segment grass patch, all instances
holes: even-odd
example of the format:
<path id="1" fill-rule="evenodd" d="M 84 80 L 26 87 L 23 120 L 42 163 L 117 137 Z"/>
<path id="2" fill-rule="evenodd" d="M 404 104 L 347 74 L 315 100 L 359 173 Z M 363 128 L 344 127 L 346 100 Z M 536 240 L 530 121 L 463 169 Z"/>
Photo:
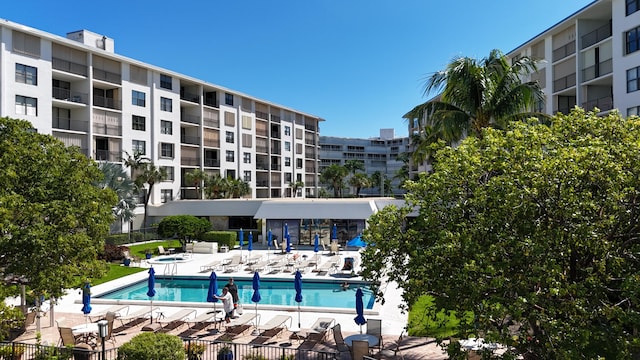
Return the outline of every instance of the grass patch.
<path id="1" fill-rule="evenodd" d="M 133 274 L 139 272 L 148 270 L 144 268 L 132 267 L 121 266 L 120 264 L 112 264 L 108 264 L 109 269 L 106 275 L 101 278 L 95 279 L 95 278 L 90 280 L 91 285 L 93 286 L 107 282 L 116 279 Z"/>
<path id="2" fill-rule="evenodd" d="M 431 337 L 442 338 L 452 336 L 456 334 L 456 329 L 461 320 L 456 315 L 455 311 L 448 311 L 443 309 L 439 310 L 435 308 L 433 297 L 426 295 L 419 298 L 419 300 L 413 305 L 408 317 L 409 326 L 408 333 L 410 336 Z M 469 319 L 473 319 L 473 314 L 470 312 L 465 315 Z"/>
<path id="3" fill-rule="evenodd" d="M 131 255 L 136 257 L 145 258 L 146 250 L 151 251 L 155 256 L 159 255 L 158 252 L 158 246 L 163 246 L 166 251 L 169 248 L 173 248 L 180 249 L 182 245 L 181 244 L 180 240 L 164 240 L 150 243 L 132 245 L 128 246 L 130 251 Z"/>

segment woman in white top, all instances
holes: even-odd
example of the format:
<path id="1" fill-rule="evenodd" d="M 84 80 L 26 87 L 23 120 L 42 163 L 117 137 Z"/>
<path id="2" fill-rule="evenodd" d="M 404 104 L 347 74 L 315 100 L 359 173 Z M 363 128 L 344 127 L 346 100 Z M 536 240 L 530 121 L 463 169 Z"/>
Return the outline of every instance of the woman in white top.
<path id="1" fill-rule="evenodd" d="M 225 323 L 229 323 L 234 311 L 233 297 L 229 291 L 228 287 L 224 287 L 222 291 L 222 295 L 221 296 L 215 295 L 215 297 L 221 300 L 223 304 L 223 306 L 225 313 Z"/>

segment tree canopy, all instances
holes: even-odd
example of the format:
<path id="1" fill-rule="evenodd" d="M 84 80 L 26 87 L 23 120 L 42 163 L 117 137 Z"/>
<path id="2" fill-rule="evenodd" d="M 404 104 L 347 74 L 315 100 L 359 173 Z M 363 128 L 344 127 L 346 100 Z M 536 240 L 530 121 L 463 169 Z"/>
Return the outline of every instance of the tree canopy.
<path id="1" fill-rule="evenodd" d="M 95 162 L 84 155 L 76 147 L 67 148 L 63 143 L 48 135 L 38 134 L 29 122 L 0 117 L 0 167 L 2 174 L 0 181 L 0 273 L 27 279 L 29 288 L 37 294 L 46 294 L 56 297 L 62 296 L 63 290 L 79 283 L 78 275 L 99 274 L 98 252 L 103 250 L 103 240 L 115 218 L 112 211 L 117 202 L 117 196 L 113 191 L 95 186 L 103 177 Z"/>
<path id="2" fill-rule="evenodd" d="M 171 216 L 168 216 L 162 219 L 158 226 L 158 235 L 165 237 L 170 237 L 175 236 L 179 238 L 183 246 L 184 247 L 187 242 L 192 239 L 197 238 L 202 234 L 211 229 L 211 225 L 207 219 L 199 218 L 192 215 L 175 215 Z"/>
<path id="3" fill-rule="evenodd" d="M 482 137 L 468 137 L 456 148 L 444 147 L 435 154 L 434 172 L 407 183 L 407 207 L 401 208 L 387 207 L 371 218 L 364 237 L 376 246 L 368 247 L 363 255 L 363 276 L 370 280 L 380 280 L 387 276 L 401 285 L 407 305 L 426 294 L 433 296 L 439 308 L 473 313 L 473 320 L 461 322 L 458 330 L 461 337 L 478 336 L 507 345 L 527 359 L 628 358 L 640 351 L 640 339 L 637 335 L 640 324 L 640 221 L 640 118 L 623 119 L 616 111 L 605 117 L 575 109 L 570 115 L 556 115 L 550 127 L 535 122 L 511 122 L 506 130 L 484 129 Z"/>

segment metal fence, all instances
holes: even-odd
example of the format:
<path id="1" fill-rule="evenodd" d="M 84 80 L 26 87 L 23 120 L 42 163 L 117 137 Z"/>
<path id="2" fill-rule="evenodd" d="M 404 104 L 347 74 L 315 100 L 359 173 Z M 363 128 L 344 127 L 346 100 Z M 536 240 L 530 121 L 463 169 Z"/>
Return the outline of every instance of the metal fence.
<path id="1" fill-rule="evenodd" d="M 185 353 L 185 359 L 192 360 L 223 360 L 246 359 L 275 360 L 324 360 L 337 359 L 339 354 L 335 352 L 319 351 L 282 346 L 275 346 L 256 344 L 244 344 L 228 342 L 190 339 L 183 339 L 185 349 L 194 348 L 194 344 L 204 344 L 204 352 L 200 354 L 190 353 Z M 17 359 L 28 360 L 51 359 L 63 360 L 67 359 L 82 360 L 118 360 L 118 348 L 102 349 L 100 345 L 95 349 L 63 347 L 13 342 L 11 343 L 0 343 L 0 359 Z"/>

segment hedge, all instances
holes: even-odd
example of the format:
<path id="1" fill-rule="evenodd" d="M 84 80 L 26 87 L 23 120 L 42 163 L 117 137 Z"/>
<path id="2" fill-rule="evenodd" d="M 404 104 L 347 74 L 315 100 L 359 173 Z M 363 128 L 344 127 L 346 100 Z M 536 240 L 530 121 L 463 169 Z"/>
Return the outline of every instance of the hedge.
<path id="1" fill-rule="evenodd" d="M 233 231 L 208 231 L 202 235 L 202 240 L 209 242 L 218 242 L 218 248 L 224 245 L 228 246 L 231 250 L 236 244 L 237 240 L 237 233 Z"/>

